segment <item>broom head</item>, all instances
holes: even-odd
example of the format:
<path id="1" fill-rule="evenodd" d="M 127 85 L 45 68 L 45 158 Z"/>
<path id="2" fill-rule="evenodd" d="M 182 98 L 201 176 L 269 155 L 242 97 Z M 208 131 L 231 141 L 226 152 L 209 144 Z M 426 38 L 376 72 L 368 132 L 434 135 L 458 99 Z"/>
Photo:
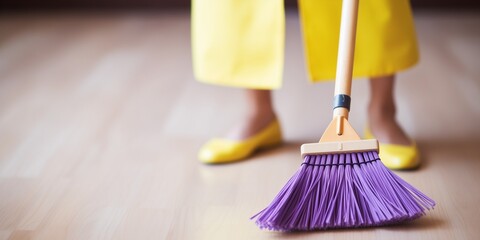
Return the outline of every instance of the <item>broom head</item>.
<path id="1" fill-rule="evenodd" d="M 303 162 L 300 168 L 265 209 L 252 217 L 260 228 L 269 230 L 288 231 L 316 230 L 334 228 L 365 227 L 391 224 L 414 219 L 425 214 L 425 210 L 433 208 L 435 202 L 396 175 L 383 165 L 378 156 L 378 141 L 374 139 L 368 140 L 361 140 L 345 118 L 340 116 L 334 118 L 318 143 L 302 144 L 301 149 Z"/>

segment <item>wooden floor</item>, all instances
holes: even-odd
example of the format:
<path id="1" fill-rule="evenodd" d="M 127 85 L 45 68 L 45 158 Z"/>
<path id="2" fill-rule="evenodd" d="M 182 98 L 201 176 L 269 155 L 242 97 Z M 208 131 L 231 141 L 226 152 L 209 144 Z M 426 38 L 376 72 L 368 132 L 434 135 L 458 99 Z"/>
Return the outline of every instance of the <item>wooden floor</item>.
<path id="1" fill-rule="evenodd" d="M 437 201 L 438 206 L 425 217 L 408 224 L 378 228 L 283 234 L 259 230 L 248 218 L 266 206 L 300 165 L 299 144 L 317 140 L 329 121 L 333 83 L 311 85 L 306 77 L 298 16 L 290 12 L 287 19 L 286 64 L 284 87 L 275 93 L 275 104 L 282 123 L 287 143 L 281 148 L 261 153 L 246 161 L 231 165 L 207 166 L 198 163 L 195 156 L 199 146 L 211 136 L 222 134 L 242 113 L 243 106 L 241 90 L 203 85 L 194 81 L 191 67 L 188 13 L 145 13 L 81 14 L 4 14 L 0 16 L 0 239 L 320 239 L 478 239 L 480 235 L 480 83 L 480 16 L 475 13 L 451 13 L 417 12 L 416 17 L 422 60 L 416 68 L 399 75 L 397 94 L 400 120 L 408 133 L 418 141 L 424 164 L 418 171 L 396 173 Z M 368 99 L 368 81 L 358 80 L 354 84 L 351 122 L 360 132 L 366 121 L 365 110 Z"/>

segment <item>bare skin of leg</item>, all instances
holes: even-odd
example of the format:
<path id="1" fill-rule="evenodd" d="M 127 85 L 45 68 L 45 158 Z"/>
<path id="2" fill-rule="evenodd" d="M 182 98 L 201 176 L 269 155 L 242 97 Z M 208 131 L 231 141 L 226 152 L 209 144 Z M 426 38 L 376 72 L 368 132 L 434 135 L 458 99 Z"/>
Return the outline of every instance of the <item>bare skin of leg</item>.
<path id="1" fill-rule="evenodd" d="M 382 143 L 405 145 L 410 145 L 411 141 L 399 125 L 396 119 L 396 107 L 394 99 L 394 91 L 395 75 L 390 76 L 370 78 L 370 86 L 371 92 L 370 101 L 368 109 L 369 117 L 369 125 L 373 135 Z"/>
<path id="2" fill-rule="evenodd" d="M 238 124 L 227 134 L 227 138 L 241 140 L 246 139 L 254 135 L 259 132 L 264 128 L 276 118 L 273 107 L 272 103 L 271 92 L 270 90 L 260 90 L 246 89 L 245 93 L 247 101 L 247 110 L 244 118 L 240 120 Z"/>
<path id="3" fill-rule="evenodd" d="M 410 145 L 411 143 L 409 139 L 396 120 L 396 108 L 394 98 L 394 81 L 395 76 L 390 76 L 370 78 L 371 97 L 368 110 L 369 114 L 369 125 L 372 132 L 381 143 L 387 143 L 405 145 Z M 248 138 L 254 135 L 260 131 L 273 121 L 276 117 L 273 107 L 271 95 L 271 91 L 267 90 L 258 90 L 246 89 L 245 93 L 247 101 L 247 110 L 244 118 L 240 120 L 238 124 L 227 134 L 227 138 L 240 140 Z"/>

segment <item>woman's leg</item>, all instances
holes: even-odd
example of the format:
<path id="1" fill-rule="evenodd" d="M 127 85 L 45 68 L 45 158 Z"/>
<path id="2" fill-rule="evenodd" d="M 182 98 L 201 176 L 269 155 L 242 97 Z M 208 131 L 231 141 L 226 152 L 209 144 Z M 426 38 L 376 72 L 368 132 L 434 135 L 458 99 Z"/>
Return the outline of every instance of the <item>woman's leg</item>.
<path id="1" fill-rule="evenodd" d="M 375 77 L 370 79 L 370 85 L 371 93 L 368 111 L 369 115 L 369 125 L 373 135 L 382 143 L 398 144 L 403 145 L 410 145 L 411 143 L 409 139 L 396 120 L 396 107 L 394 97 L 394 85 L 395 75 L 380 77 Z"/>
<path id="2" fill-rule="evenodd" d="M 245 92 L 247 103 L 247 108 L 246 112 L 244 116 L 236 126 L 227 134 L 227 138 L 232 139 L 245 139 L 252 136 L 260 131 L 264 128 L 276 118 L 273 107 L 271 95 L 271 90 L 260 90 L 246 89 Z"/>

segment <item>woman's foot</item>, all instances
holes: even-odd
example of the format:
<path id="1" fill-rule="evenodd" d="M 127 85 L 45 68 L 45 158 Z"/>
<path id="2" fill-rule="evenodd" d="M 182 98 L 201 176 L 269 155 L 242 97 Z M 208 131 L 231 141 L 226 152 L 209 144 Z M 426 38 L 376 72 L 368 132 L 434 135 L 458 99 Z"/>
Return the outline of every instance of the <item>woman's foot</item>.
<path id="1" fill-rule="evenodd" d="M 282 136 L 278 120 L 274 118 L 273 120 L 268 123 L 265 127 L 247 137 L 239 139 L 223 138 L 214 138 L 207 142 L 200 150 L 198 156 L 203 163 L 211 164 L 228 163 L 242 160 L 251 156 L 255 151 L 259 149 L 273 147 L 279 145 L 282 141 Z M 254 126 L 248 126 L 252 128 Z"/>
<path id="2" fill-rule="evenodd" d="M 419 156 L 419 152 L 415 142 L 408 137 L 396 120 L 396 109 L 393 92 L 394 80 L 394 76 L 382 77 L 371 79 L 371 98 L 368 111 L 369 115 L 368 124 L 369 128 L 366 129 L 366 138 L 376 138 L 380 144 L 380 158 L 385 165 L 391 169 L 410 169 L 418 167 L 420 163 Z"/>
<path id="3" fill-rule="evenodd" d="M 248 108 L 244 118 L 223 137 L 213 139 L 206 143 L 199 151 L 199 158 L 202 162 L 211 164 L 220 163 L 232 162 L 244 159 L 252 155 L 258 148 L 271 147 L 280 144 L 282 139 L 280 127 L 273 109 L 271 98 L 271 92 L 264 90 L 246 90 Z"/>

